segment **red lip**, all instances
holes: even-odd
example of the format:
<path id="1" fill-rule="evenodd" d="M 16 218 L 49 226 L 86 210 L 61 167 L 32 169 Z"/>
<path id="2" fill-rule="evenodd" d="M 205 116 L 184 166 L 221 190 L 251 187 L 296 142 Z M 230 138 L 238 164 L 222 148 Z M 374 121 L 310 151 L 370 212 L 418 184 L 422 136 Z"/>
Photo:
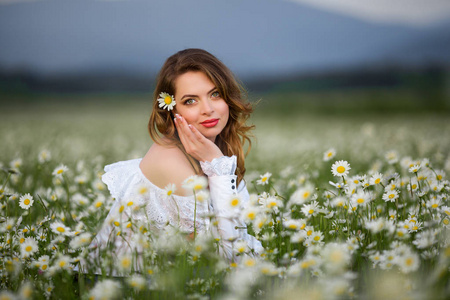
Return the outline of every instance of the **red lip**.
<path id="1" fill-rule="evenodd" d="M 209 127 L 213 127 L 217 125 L 219 121 L 219 119 L 209 119 L 207 120 L 206 120 L 200 123 L 201 124 L 206 127 L 211 128 Z"/>
<path id="2" fill-rule="evenodd" d="M 204 120 L 206 121 L 201 122 L 201 124 L 208 123 L 213 123 L 219 120 L 220 119 L 207 119 L 209 120 Z"/>

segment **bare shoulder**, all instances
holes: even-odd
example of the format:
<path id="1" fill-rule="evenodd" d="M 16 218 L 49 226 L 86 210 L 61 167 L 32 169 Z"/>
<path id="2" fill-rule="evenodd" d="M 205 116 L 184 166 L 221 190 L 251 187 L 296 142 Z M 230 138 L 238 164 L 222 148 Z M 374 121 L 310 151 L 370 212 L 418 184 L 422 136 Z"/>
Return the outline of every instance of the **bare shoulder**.
<path id="1" fill-rule="evenodd" d="M 195 172 L 188 160 L 180 149 L 176 147 L 171 147 L 159 145 L 155 143 L 151 146 L 149 150 L 142 160 L 139 167 L 144 175 L 155 185 L 162 189 L 164 189 L 168 184 L 172 183 L 176 185 L 175 195 L 187 196 L 193 193 L 182 188 L 182 183 L 186 178 L 195 174 Z"/>

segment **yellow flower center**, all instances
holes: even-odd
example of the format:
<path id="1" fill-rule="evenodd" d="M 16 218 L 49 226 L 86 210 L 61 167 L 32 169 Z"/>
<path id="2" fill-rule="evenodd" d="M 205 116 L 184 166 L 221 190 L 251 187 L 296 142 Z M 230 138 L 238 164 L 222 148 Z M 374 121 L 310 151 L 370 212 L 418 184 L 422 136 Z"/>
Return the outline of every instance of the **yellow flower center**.
<path id="1" fill-rule="evenodd" d="M 256 262 L 255 261 L 254 259 L 248 259 L 245 263 L 246 266 L 250 267 L 254 266 Z"/>
<path id="2" fill-rule="evenodd" d="M 437 180 L 442 180 L 442 175 L 438 175 L 436 176 Z"/>
<path id="3" fill-rule="evenodd" d="M 19 241 L 21 244 L 25 241 L 24 237 L 23 239 L 22 237 Z"/>
<path id="4" fill-rule="evenodd" d="M 235 200 L 234 198 L 231 202 L 231 206 L 235 207 L 236 206 L 239 204 L 239 200 L 235 198 Z"/>
<path id="5" fill-rule="evenodd" d="M 115 226 L 119 226 L 121 224 L 117 221 L 115 221 L 114 224 Z"/>
<path id="6" fill-rule="evenodd" d="M 27 205 L 31 204 L 30 203 L 30 200 L 28 198 L 24 200 L 24 204 Z"/>
<path id="7" fill-rule="evenodd" d="M 381 180 L 379 179 L 381 178 L 378 178 L 375 180 L 375 184 L 379 184 Z"/>
<path id="8" fill-rule="evenodd" d="M 141 194 L 145 194 L 147 192 L 147 188 L 145 187 L 144 187 L 140 189 L 139 192 Z"/>
<path id="9" fill-rule="evenodd" d="M 305 269 L 309 267 L 309 263 L 307 262 L 302 262 L 301 266 L 304 270 Z"/>
<path id="10" fill-rule="evenodd" d="M 437 208 L 438 206 L 438 204 L 434 203 L 436 204 L 432 204 L 432 208 Z"/>
<path id="11" fill-rule="evenodd" d="M 343 173 L 345 172 L 345 167 L 341 166 L 337 167 L 337 172 L 342 174 Z"/>
<path id="12" fill-rule="evenodd" d="M 57 172 L 57 174 L 62 174 L 63 173 L 63 169 L 59 169 Z"/>
<path id="13" fill-rule="evenodd" d="M 122 204 L 119 209 L 119 212 L 122 213 L 124 209 L 124 207 Z"/>
<path id="14" fill-rule="evenodd" d="M 399 237 L 403 237 L 404 233 L 402 231 L 398 231 L 397 234 Z"/>
<path id="15" fill-rule="evenodd" d="M 407 266 L 411 266 L 413 263 L 413 259 L 411 258 L 407 258 L 405 262 Z"/>
<path id="16" fill-rule="evenodd" d="M 449 225 L 450 222 L 449 219 L 444 219 L 443 222 L 445 225 Z"/>
<path id="17" fill-rule="evenodd" d="M 131 264 L 131 260 L 128 258 L 124 258 L 123 260 L 122 258 L 121 264 L 123 268 L 128 268 Z"/>
<path id="18" fill-rule="evenodd" d="M 414 183 L 412 186 L 412 189 L 416 189 L 417 187 L 416 183 L 415 185 Z"/>
<path id="19" fill-rule="evenodd" d="M 166 96 L 164 99 L 165 104 L 169 105 L 170 104 L 172 103 L 172 98 L 170 96 Z"/>
<path id="20" fill-rule="evenodd" d="M 200 190 L 204 187 L 200 184 L 198 184 L 194 186 L 194 190 Z"/>
<path id="21" fill-rule="evenodd" d="M 261 180 L 262 182 L 266 182 L 268 178 L 267 177 L 263 177 Z"/>
<path id="22" fill-rule="evenodd" d="M 364 199 L 362 198 L 358 198 L 357 201 L 357 203 L 361 204 L 364 203 Z"/>
<path id="23" fill-rule="evenodd" d="M 28 230 L 29 229 L 25 228 L 21 231 L 24 233 L 28 232 Z"/>
<path id="24" fill-rule="evenodd" d="M 288 227 L 291 229 L 296 229 L 297 227 L 298 226 L 294 224 L 290 224 Z"/>
<path id="25" fill-rule="evenodd" d="M 327 155 L 329 157 L 330 157 L 334 154 L 332 152 L 328 152 Z"/>
<path id="26" fill-rule="evenodd" d="M 394 194 L 390 194 L 389 197 L 389 199 L 392 199 L 396 196 Z"/>
<path id="27" fill-rule="evenodd" d="M 57 226 L 57 231 L 61 233 L 65 232 L 65 228 L 61 226 L 59 226 L 58 228 Z"/>
<path id="28" fill-rule="evenodd" d="M 305 192 L 303 195 L 303 198 L 307 198 L 310 194 L 309 192 Z"/>
<path id="29" fill-rule="evenodd" d="M 32 246 L 28 246 L 24 249 L 28 252 L 32 251 Z"/>
<path id="30" fill-rule="evenodd" d="M 309 214 L 313 214 L 314 212 L 313 208 L 312 210 L 311 208 L 308 212 Z"/>
<path id="31" fill-rule="evenodd" d="M 61 268 L 65 266 L 66 264 L 66 262 L 65 261 L 61 261 L 60 260 L 59 265 Z"/>
<path id="32" fill-rule="evenodd" d="M 127 206 L 131 206 L 135 203 L 133 201 L 129 201 L 127 204 Z"/>
<path id="33" fill-rule="evenodd" d="M 41 269 L 44 270 L 46 270 L 48 266 L 47 265 L 43 265 Z"/>
<path id="34" fill-rule="evenodd" d="M 315 236 L 314 239 L 315 241 L 319 241 L 320 240 L 320 236 Z"/>
<path id="35" fill-rule="evenodd" d="M 309 237 L 312 233 L 312 231 L 310 229 L 308 232 L 307 230 L 307 234 Z"/>
<path id="36" fill-rule="evenodd" d="M 249 219 L 253 220 L 255 217 L 255 213 L 253 212 L 249 212 L 251 213 L 247 213 L 249 214 L 247 215 Z"/>
<path id="37" fill-rule="evenodd" d="M 169 190 L 167 193 L 168 197 L 169 196 L 174 192 L 171 190 Z"/>
<path id="38" fill-rule="evenodd" d="M 97 208 L 101 207 L 102 206 L 102 202 L 97 202 L 95 206 Z"/>
<path id="39" fill-rule="evenodd" d="M 302 231 L 306 226 L 306 224 L 302 224 L 300 228 Z"/>

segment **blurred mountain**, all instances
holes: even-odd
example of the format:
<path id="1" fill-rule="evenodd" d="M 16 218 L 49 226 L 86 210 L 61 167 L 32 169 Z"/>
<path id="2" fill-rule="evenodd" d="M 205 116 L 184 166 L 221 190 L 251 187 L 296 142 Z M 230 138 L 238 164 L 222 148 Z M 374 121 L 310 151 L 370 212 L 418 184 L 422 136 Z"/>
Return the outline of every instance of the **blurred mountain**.
<path id="1" fill-rule="evenodd" d="M 386 65 L 413 66 L 425 66 L 431 63 L 446 67 L 450 66 L 450 22 L 442 22 L 423 28 L 371 23 L 291 2 L 268 0 L 232 0 L 224 1 L 214 0 L 118 1 L 58 0 L 5 5 L 0 7 L 0 68 L 5 73 L 22 73 L 31 72 L 36 76 L 52 78 L 66 76 L 121 73 L 150 78 L 154 76 L 167 57 L 181 49 L 194 47 L 206 49 L 217 56 L 244 80 L 248 78 L 270 78 L 301 73 L 311 73 L 337 69 L 354 68 L 361 66 L 380 68 Z"/>

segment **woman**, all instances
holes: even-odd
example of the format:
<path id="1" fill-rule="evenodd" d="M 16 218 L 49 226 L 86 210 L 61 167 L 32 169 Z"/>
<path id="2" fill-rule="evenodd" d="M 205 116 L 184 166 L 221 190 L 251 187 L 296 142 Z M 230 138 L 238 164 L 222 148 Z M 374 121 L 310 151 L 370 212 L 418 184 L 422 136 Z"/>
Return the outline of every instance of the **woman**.
<path id="1" fill-rule="evenodd" d="M 154 142 L 145 156 L 141 159 L 125 161 L 106 166 L 102 179 L 107 185 L 115 202 L 102 228 L 91 245 L 100 249 L 110 243 L 119 223 L 129 217 L 131 221 L 152 222 L 156 230 L 172 226 L 187 234 L 187 238 L 195 238 L 196 233 L 211 230 L 220 239 L 221 253 L 229 259 L 233 259 L 232 243 L 237 240 L 244 240 L 255 253 L 261 253 L 262 249 L 261 244 L 253 236 L 248 235 L 244 224 L 239 218 L 234 216 L 229 204 L 231 198 L 238 198 L 245 205 L 250 198 L 243 179 L 245 171 L 243 143 L 249 140 L 247 133 L 254 126 L 246 126 L 245 122 L 252 110 L 251 105 L 242 99 L 242 90 L 229 69 L 215 57 L 206 51 L 199 49 L 185 49 L 168 58 L 159 73 L 154 94 L 153 108 L 148 126 L 150 135 Z M 207 175 L 211 201 L 197 201 L 192 189 L 183 188 L 183 183 L 194 175 Z M 132 252 L 139 248 L 133 241 L 133 232 L 125 230 L 127 226 L 121 226 L 120 232 L 121 238 L 115 238 L 116 254 L 120 255 Z M 145 213 L 141 212 L 136 213 L 126 204 L 129 199 L 139 199 L 139 204 L 145 205 Z M 209 218 L 201 217 L 212 213 L 217 217 L 217 228 L 209 223 Z M 119 213 L 128 216 L 118 218 Z"/>

